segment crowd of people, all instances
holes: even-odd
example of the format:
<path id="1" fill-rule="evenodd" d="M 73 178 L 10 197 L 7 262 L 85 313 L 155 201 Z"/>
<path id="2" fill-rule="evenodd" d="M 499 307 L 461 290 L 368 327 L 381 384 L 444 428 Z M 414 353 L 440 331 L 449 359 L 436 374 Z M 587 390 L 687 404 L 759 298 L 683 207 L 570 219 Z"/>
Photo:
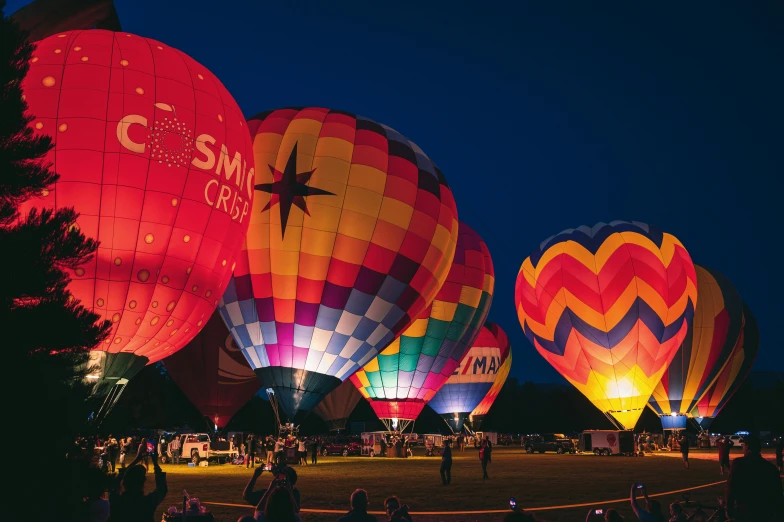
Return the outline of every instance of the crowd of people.
<path id="1" fill-rule="evenodd" d="M 76 522 L 152 522 L 156 510 L 168 494 L 166 474 L 159 465 L 159 446 L 144 438 L 109 436 L 105 438 L 78 439 L 69 456 L 73 462 L 83 464 L 81 473 L 72 474 L 81 485 L 81 495 L 74 507 Z M 706 510 L 675 502 L 667 508 L 649 494 L 644 484 L 633 483 L 629 502 L 638 522 L 784 522 L 784 501 L 780 476 L 782 464 L 782 439 L 777 440 L 777 467 L 762 457 L 760 439 L 751 435 L 743 441 L 744 455 L 729 462 L 729 450 L 733 444 L 729 437 L 720 437 L 718 444 L 721 473 L 729 470 L 725 493 L 715 508 Z M 247 466 L 257 459 L 268 465 L 256 467 L 243 492 L 243 499 L 254 508 L 253 515 L 242 516 L 238 522 L 262 521 L 269 522 L 300 522 L 300 508 L 303 504 L 303 496 L 297 486 L 297 473 L 283 457 L 286 448 L 294 448 L 302 465 L 309 449 L 316 455 L 322 442 L 320 438 L 272 437 L 259 438 L 249 436 L 236 442 L 247 458 Z M 368 512 L 368 493 L 363 489 L 356 489 L 349 499 L 349 511 L 337 522 L 377 522 L 377 518 Z M 395 496 L 389 496 L 383 503 L 389 521 L 413 521 L 408 507 Z M 617 510 L 598 507 L 587 512 L 586 522 L 623 522 L 624 518 Z M 440 471 L 441 482 L 446 486 L 451 485 L 452 450 L 453 440 L 445 440 Z M 478 442 L 478 455 L 484 479 L 489 479 L 488 471 L 492 458 L 492 443 L 487 437 Z M 504 522 L 527 522 L 542 521 L 535 515 L 514 506 L 504 518 Z M 267 486 L 257 490 L 256 485 L 265 470 L 273 475 Z M 266 453 L 264 457 L 257 451 L 257 445 L 262 445 Z M 149 480 L 151 469 L 153 480 Z"/>

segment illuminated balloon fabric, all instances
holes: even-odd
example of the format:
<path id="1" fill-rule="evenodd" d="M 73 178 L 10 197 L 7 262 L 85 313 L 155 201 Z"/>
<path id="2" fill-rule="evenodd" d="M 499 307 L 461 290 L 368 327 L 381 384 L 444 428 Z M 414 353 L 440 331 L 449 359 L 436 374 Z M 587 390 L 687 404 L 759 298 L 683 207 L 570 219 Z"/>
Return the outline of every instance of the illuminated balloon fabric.
<path id="1" fill-rule="evenodd" d="M 602 411 L 611 415 L 626 428 L 634 427 L 653 390 L 681 344 L 691 323 L 697 299 L 697 284 L 694 266 L 687 251 L 675 237 L 642 223 L 615 221 L 565 231 L 544 241 L 523 263 L 517 278 L 515 300 L 519 320 L 528 339 L 542 356 Z"/>
<path id="2" fill-rule="evenodd" d="M 94 30 L 60 33 L 39 42 L 23 85 L 35 132 L 53 137 L 55 147 L 48 157 L 61 178 L 24 207 L 73 207 L 80 215 L 76 224 L 84 234 L 101 242 L 94 259 L 70 272 L 69 290 L 84 306 L 112 322 L 111 335 L 96 349 L 108 352 L 110 358 L 134 356 L 152 364 L 187 344 L 210 317 L 227 284 L 249 222 L 254 165 L 247 125 L 235 101 L 215 76 L 187 55 L 160 42 L 126 33 Z"/>
<path id="3" fill-rule="evenodd" d="M 346 380 L 331 392 L 318 404 L 314 407 L 313 411 L 325 421 L 330 430 L 338 430 L 345 429 L 348 418 L 356 406 L 362 398 L 361 394 L 350 381 Z"/>
<path id="4" fill-rule="evenodd" d="M 759 334 L 757 322 L 749 307 L 744 302 L 743 307 L 743 328 L 730 357 L 716 380 L 700 400 L 691 415 L 697 419 L 701 426 L 707 428 L 710 423 L 734 394 L 749 374 L 757 355 L 759 346 Z"/>
<path id="5" fill-rule="evenodd" d="M 225 427 L 231 417 L 259 391 L 260 385 L 253 370 L 249 367 L 242 353 L 236 344 L 217 311 L 216 311 L 196 337 L 181 350 L 163 360 L 163 363 L 168 373 L 183 392 L 202 414 L 219 427 Z"/>
<path id="6" fill-rule="evenodd" d="M 496 376 L 490 389 L 478 405 L 471 413 L 472 418 L 476 428 L 476 421 L 479 420 L 487 414 L 504 385 L 511 369 L 512 361 L 512 350 L 509 348 L 504 352 L 502 348 L 501 362 L 501 366 Z"/>
<path id="7" fill-rule="evenodd" d="M 430 407 L 444 418 L 453 430 L 460 431 L 465 420 L 480 403 L 492 387 L 503 364 L 503 358 L 508 357 L 510 350 L 508 338 L 505 333 L 498 325 L 488 322 L 481 329 L 479 334 L 460 362 L 457 368 L 429 403 Z"/>
<path id="8" fill-rule="evenodd" d="M 682 344 L 650 398 L 649 405 L 658 415 L 667 415 L 669 424 L 680 420 L 679 428 L 685 428 L 687 416 L 717 377 L 728 360 L 742 330 L 743 304 L 737 290 L 727 278 L 716 271 L 695 265 L 699 298 L 692 324 Z"/>
<path id="9" fill-rule="evenodd" d="M 454 259 L 446 281 L 429 307 L 418 317 L 416 321 L 376 357 L 351 377 L 352 382 L 369 402 L 380 419 L 397 419 L 415 420 L 422 409 L 454 371 L 478 334 L 486 316 L 491 302 L 494 283 L 492 265 L 486 244 L 476 232 L 461 221 Z M 486 282 L 490 285 L 487 295 L 482 298 Z"/>
<path id="10" fill-rule="evenodd" d="M 453 196 L 441 172 L 417 146 L 392 129 L 362 117 L 323 108 L 274 110 L 249 119 L 257 167 L 256 194 L 247 243 L 221 306 L 222 316 L 265 386 L 273 388 L 282 407 L 292 417 L 298 409 L 308 410 L 385 347 L 428 306 L 445 280 L 453 258 L 458 229 L 457 214 Z"/>

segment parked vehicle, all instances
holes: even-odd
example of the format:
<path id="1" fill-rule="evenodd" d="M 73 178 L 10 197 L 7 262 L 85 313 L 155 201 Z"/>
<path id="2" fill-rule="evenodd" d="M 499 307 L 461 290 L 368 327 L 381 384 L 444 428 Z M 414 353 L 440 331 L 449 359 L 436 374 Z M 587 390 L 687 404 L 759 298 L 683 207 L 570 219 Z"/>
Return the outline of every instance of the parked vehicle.
<path id="1" fill-rule="evenodd" d="M 164 433 L 159 440 L 158 446 L 160 453 L 161 462 L 170 462 L 172 458 L 170 446 L 170 442 L 173 437 L 178 437 L 180 440 L 181 452 L 181 459 L 188 460 L 196 464 L 203 460 L 217 460 L 220 464 L 236 458 L 238 454 L 238 449 L 230 441 L 222 440 L 212 441 L 208 433 L 195 433 L 179 434 L 166 438 L 165 444 L 162 444 L 163 438 L 168 436 Z M 162 450 L 165 445 L 165 451 Z"/>
<path id="2" fill-rule="evenodd" d="M 345 437 L 339 437 L 325 442 L 322 446 L 322 456 L 335 455 L 341 455 L 345 456 L 362 454 L 362 445 L 359 441 Z"/>
<path id="3" fill-rule="evenodd" d="M 540 435 L 535 435 L 527 436 L 525 440 L 524 445 L 526 452 L 530 454 L 535 452 L 542 453 L 549 451 L 555 452 L 559 454 L 570 453 L 575 453 L 575 447 L 573 441 L 563 434 L 557 433 L 547 433 Z"/>
<path id="4" fill-rule="evenodd" d="M 634 435 L 632 431 L 628 430 L 587 430 L 580 434 L 578 446 L 579 452 L 587 453 L 593 452 L 597 456 L 602 455 L 606 456 L 613 455 L 633 455 L 635 450 L 634 445 Z"/>

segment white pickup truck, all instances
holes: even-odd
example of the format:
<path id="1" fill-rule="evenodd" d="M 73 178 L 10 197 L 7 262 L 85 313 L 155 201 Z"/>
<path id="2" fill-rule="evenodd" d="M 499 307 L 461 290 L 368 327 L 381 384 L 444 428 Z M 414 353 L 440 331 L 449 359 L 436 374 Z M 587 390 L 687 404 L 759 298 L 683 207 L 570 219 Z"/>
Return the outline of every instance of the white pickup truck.
<path id="1" fill-rule="evenodd" d="M 212 441 L 209 434 L 203 433 L 189 433 L 174 435 L 180 440 L 181 454 L 181 459 L 188 460 L 198 465 L 201 460 L 216 460 L 221 463 L 231 460 L 237 457 L 239 450 L 229 441 Z M 173 457 L 171 452 L 170 443 L 166 445 L 166 450 L 160 453 L 162 462 L 171 462 Z M 159 449 L 162 450 L 163 444 L 159 442 Z"/>

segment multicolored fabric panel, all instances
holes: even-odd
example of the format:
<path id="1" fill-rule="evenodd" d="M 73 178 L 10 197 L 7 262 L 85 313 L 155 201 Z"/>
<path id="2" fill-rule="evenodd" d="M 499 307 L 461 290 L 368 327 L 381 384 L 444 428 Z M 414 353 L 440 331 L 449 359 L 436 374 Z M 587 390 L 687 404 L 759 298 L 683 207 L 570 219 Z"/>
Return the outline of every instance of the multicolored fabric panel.
<path id="1" fill-rule="evenodd" d="M 348 418 L 362 398 L 361 394 L 348 379 L 325 397 L 313 410 L 327 425 L 330 430 L 334 430 L 345 429 Z"/>
<path id="2" fill-rule="evenodd" d="M 422 409 L 452 374 L 478 334 L 490 308 L 494 286 L 494 273 L 488 248 L 479 235 L 461 221 L 454 260 L 447 279 L 433 302 L 406 331 L 359 371 L 351 377 L 353 383 L 370 403 L 379 418 L 416 419 Z"/>
<path id="3" fill-rule="evenodd" d="M 749 374 L 757 355 L 759 346 L 759 334 L 757 322 L 749 307 L 743 302 L 743 326 L 734 348 L 726 364 L 713 384 L 703 396 L 692 411 L 691 416 L 703 419 L 716 417 L 724 406 L 734 394 Z"/>
<path id="4" fill-rule="evenodd" d="M 490 389 L 476 408 L 471 413 L 471 417 L 479 417 L 487 414 L 504 385 L 507 378 L 510 372 L 512 363 L 512 351 L 508 339 L 504 333 L 502 338 L 499 334 L 498 336 L 501 347 L 501 366 Z M 497 328 L 497 325 L 491 325 Z"/>
<path id="5" fill-rule="evenodd" d="M 683 341 L 693 318 L 697 297 L 696 274 L 690 256 L 678 239 L 653 227 L 637 222 L 614 221 L 565 231 L 544 241 L 523 263 L 517 278 L 515 300 L 518 316 L 526 336 L 543 357 L 602 411 L 611 414 L 620 424 L 629 429 L 634 427 L 653 390 Z"/>
<path id="6" fill-rule="evenodd" d="M 263 113 L 249 119 L 257 168 L 256 194 L 246 246 L 221 305 L 221 313 L 253 369 L 279 368 L 257 372 L 278 394 L 286 409 L 311 409 L 322 397 L 377 355 L 429 305 L 448 276 L 459 231 L 454 199 L 443 174 L 419 147 L 394 130 L 366 118 L 324 108 L 289 108 Z M 333 377 L 312 388 L 310 373 Z"/>
<path id="7" fill-rule="evenodd" d="M 436 413 L 443 415 L 453 415 L 462 413 L 466 416 L 476 408 L 492 387 L 503 365 L 503 357 L 511 353 L 508 338 L 501 328 L 493 323 L 488 322 L 482 328 L 472 346 L 464 356 L 457 368 L 429 403 Z"/>
<path id="8" fill-rule="evenodd" d="M 72 282 L 67 287 L 83 306 L 113 323 L 110 336 L 96 349 L 145 357 L 152 364 L 186 345 L 208 321 L 226 287 L 248 227 L 253 196 L 254 161 L 246 121 L 235 101 L 217 78 L 189 56 L 160 42 L 126 33 L 94 30 L 65 32 L 38 42 L 23 87 L 35 134 L 51 136 L 55 145 L 48 158 L 61 178 L 22 208 L 24 214 L 31 208 L 74 208 L 80 214 L 75 226 L 87 236 L 101 241 L 97 253 L 90 261 L 68 272 Z"/>
<path id="9" fill-rule="evenodd" d="M 672 414 L 688 416 L 698 401 L 713 383 L 729 359 L 742 331 L 743 311 L 743 303 L 733 284 L 719 272 L 695 265 L 699 298 L 699 303 L 696 307 L 693 322 L 682 344 L 650 398 L 649 405 L 657 414 L 670 416 Z"/>
<path id="10" fill-rule="evenodd" d="M 215 312 L 199 334 L 185 348 L 162 361 L 167 372 L 188 398 L 199 410 L 202 414 L 219 427 L 225 427 L 231 417 L 257 393 L 261 386 L 254 372 L 248 365 L 243 355 L 222 320 L 218 312 Z"/>

